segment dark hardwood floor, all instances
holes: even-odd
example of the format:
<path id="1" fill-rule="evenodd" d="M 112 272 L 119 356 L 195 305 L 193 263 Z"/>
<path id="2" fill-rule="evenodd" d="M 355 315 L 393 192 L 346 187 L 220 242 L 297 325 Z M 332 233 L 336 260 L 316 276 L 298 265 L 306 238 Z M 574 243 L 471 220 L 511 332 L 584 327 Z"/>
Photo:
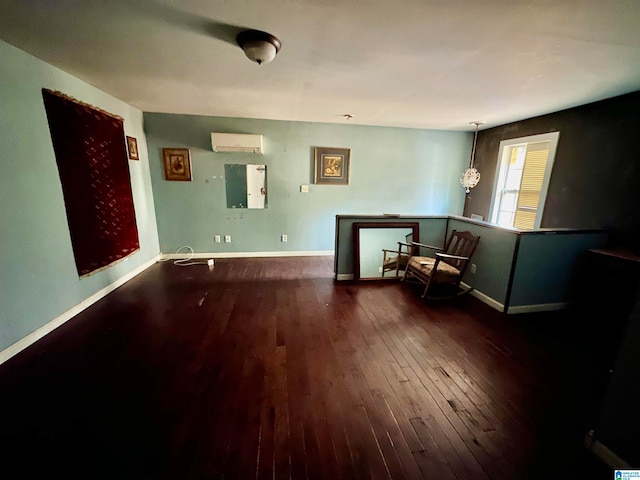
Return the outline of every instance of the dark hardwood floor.
<path id="1" fill-rule="evenodd" d="M 505 316 L 469 297 L 451 303 L 425 304 L 411 287 L 403 284 L 345 284 L 332 281 L 332 257 L 218 260 L 213 270 L 204 265 L 177 267 L 170 262 L 158 263 L 0 367 L 0 478 L 157 479 L 489 479 L 612 478 L 610 473 L 580 447 L 593 409 L 588 345 L 568 314 Z"/>

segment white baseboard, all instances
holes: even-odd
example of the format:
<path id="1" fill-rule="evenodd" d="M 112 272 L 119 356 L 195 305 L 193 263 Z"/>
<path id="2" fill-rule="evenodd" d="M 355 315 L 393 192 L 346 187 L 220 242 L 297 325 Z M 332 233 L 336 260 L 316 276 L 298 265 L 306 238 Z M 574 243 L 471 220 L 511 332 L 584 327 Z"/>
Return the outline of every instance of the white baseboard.
<path id="1" fill-rule="evenodd" d="M 161 260 L 192 258 L 198 259 L 221 258 L 251 258 L 274 257 L 288 257 L 311 256 L 333 256 L 335 251 L 331 250 L 329 251 L 282 251 L 260 252 L 221 252 L 199 253 L 192 253 L 188 252 L 173 254 L 161 254 Z"/>
<path id="2" fill-rule="evenodd" d="M 501 303 L 481 292 L 473 288 L 469 294 L 478 299 L 484 303 L 501 312 L 504 312 L 504 305 Z M 472 288 L 467 284 L 461 281 L 461 286 L 464 288 Z"/>
<path id="3" fill-rule="evenodd" d="M 597 440 L 593 440 L 591 444 L 585 445 L 587 449 L 593 453 L 598 458 L 609 467 L 615 470 L 620 469 L 630 469 L 631 466 L 605 445 Z"/>
<path id="4" fill-rule="evenodd" d="M 0 352 L 0 364 L 5 362 L 43 337 L 75 316 L 122 285 L 154 264 L 158 261 L 159 256 L 146 262 L 106 287 L 100 290 L 83 301 L 23 338 Z"/>
<path id="5" fill-rule="evenodd" d="M 558 303 L 540 304 L 536 304 L 516 306 L 509 306 L 507 310 L 507 314 L 514 314 L 529 313 L 561 310 L 565 309 L 569 307 L 569 303 L 563 302 Z"/>
<path id="6" fill-rule="evenodd" d="M 337 274 L 335 279 L 338 281 L 344 281 L 353 280 L 354 278 L 354 274 Z"/>
<path id="7" fill-rule="evenodd" d="M 540 312 L 562 310 L 567 308 L 571 305 L 566 302 L 558 302 L 560 303 L 537 304 L 510 306 L 506 309 L 506 314 L 516 314 Z M 475 289 L 470 292 L 471 295 L 495 309 L 501 312 L 505 312 L 505 306 L 501 303 L 481 292 Z M 470 286 L 461 281 L 461 285 L 465 288 L 470 288 Z"/>

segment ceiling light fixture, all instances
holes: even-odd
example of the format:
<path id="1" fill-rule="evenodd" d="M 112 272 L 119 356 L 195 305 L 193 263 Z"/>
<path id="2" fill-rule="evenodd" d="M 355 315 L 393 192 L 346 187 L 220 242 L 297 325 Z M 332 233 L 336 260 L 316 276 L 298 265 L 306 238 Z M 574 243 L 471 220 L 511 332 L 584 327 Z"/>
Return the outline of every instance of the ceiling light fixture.
<path id="1" fill-rule="evenodd" d="M 479 125 L 486 123 L 484 122 L 477 121 L 469 123 L 476 126 L 475 130 L 472 150 L 469 168 L 465 171 L 460 179 L 461 185 L 466 188 L 466 193 L 469 193 L 471 188 L 475 187 L 478 183 L 480 179 L 480 173 L 473 167 L 475 154 L 478 130 Z"/>
<path id="2" fill-rule="evenodd" d="M 259 65 L 268 63 L 272 61 L 280 50 L 282 45 L 279 39 L 272 35 L 266 32 L 255 30 L 246 30 L 237 35 L 236 40 L 238 44 L 243 50 L 245 54 L 250 60 L 259 64 Z"/>

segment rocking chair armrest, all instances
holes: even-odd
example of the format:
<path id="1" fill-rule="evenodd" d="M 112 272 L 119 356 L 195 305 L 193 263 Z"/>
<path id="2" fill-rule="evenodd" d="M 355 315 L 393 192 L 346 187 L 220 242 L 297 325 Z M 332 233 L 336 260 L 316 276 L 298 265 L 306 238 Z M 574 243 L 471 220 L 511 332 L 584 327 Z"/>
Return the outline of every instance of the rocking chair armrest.
<path id="1" fill-rule="evenodd" d="M 416 242 L 411 242 L 411 245 L 415 247 L 426 248 L 438 251 L 442 251 L 445 250 L 441 247 L 438 247 L 430 245 L 420 243 Z"/>
<path id="2" fill-rule="evenodd" d="M 400 251 L 387 249 L 382 249 L 383 255 L 383 261 L 398 259 L 402 258 L 403 259 L 408 258 L 411 256 L 409 252 Z"/>
<path id="3" fill-rule="evenodd" d="M 443 258 L 455 260 L 470 260 L 470 257 L 453 255 L 449 254 L 442 253 L 436 252 L 436 257 L 441 258 Z"/>
<path id="4" fill-rule="evenodd" d="M 400 251 L 403 246 L 405 247 L 409 247 L 413 246 L 409 243 L 399 241 L 397 242 L 398 246 L 398 249 L 390 250 L 392 249 L 382 249 L 383 251 L 387 251 L 396 252 Z"/>
<path id="5" fill-rule="evenodd" d="M 410 255 L 410 251 L 408 250 L 403 250 L 403 246 L 408 248 L 412 245 L 401 241 L 398 242 L 398 248 L 393 250 L 389 249 L 382 249 L 382 252 L 394 253 L 400 255 Z"/>

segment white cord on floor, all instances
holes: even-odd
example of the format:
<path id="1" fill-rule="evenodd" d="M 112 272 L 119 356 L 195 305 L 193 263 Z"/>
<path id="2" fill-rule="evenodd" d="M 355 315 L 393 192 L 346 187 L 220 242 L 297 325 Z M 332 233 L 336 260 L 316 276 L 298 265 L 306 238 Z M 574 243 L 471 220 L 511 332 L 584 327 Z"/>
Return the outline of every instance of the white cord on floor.
<path id="1" fill-rule="evenodd" d="M 181 246 L 176 252 L 177 255 L 183 249 L 189 249 L 189 257 L 187 258 L 175 260 L 173 263 L 177 266 L 203 265 L 208 265 L 208 261 L 191 261 L 194 256 L 194 252 L 191 246 Z"/>

